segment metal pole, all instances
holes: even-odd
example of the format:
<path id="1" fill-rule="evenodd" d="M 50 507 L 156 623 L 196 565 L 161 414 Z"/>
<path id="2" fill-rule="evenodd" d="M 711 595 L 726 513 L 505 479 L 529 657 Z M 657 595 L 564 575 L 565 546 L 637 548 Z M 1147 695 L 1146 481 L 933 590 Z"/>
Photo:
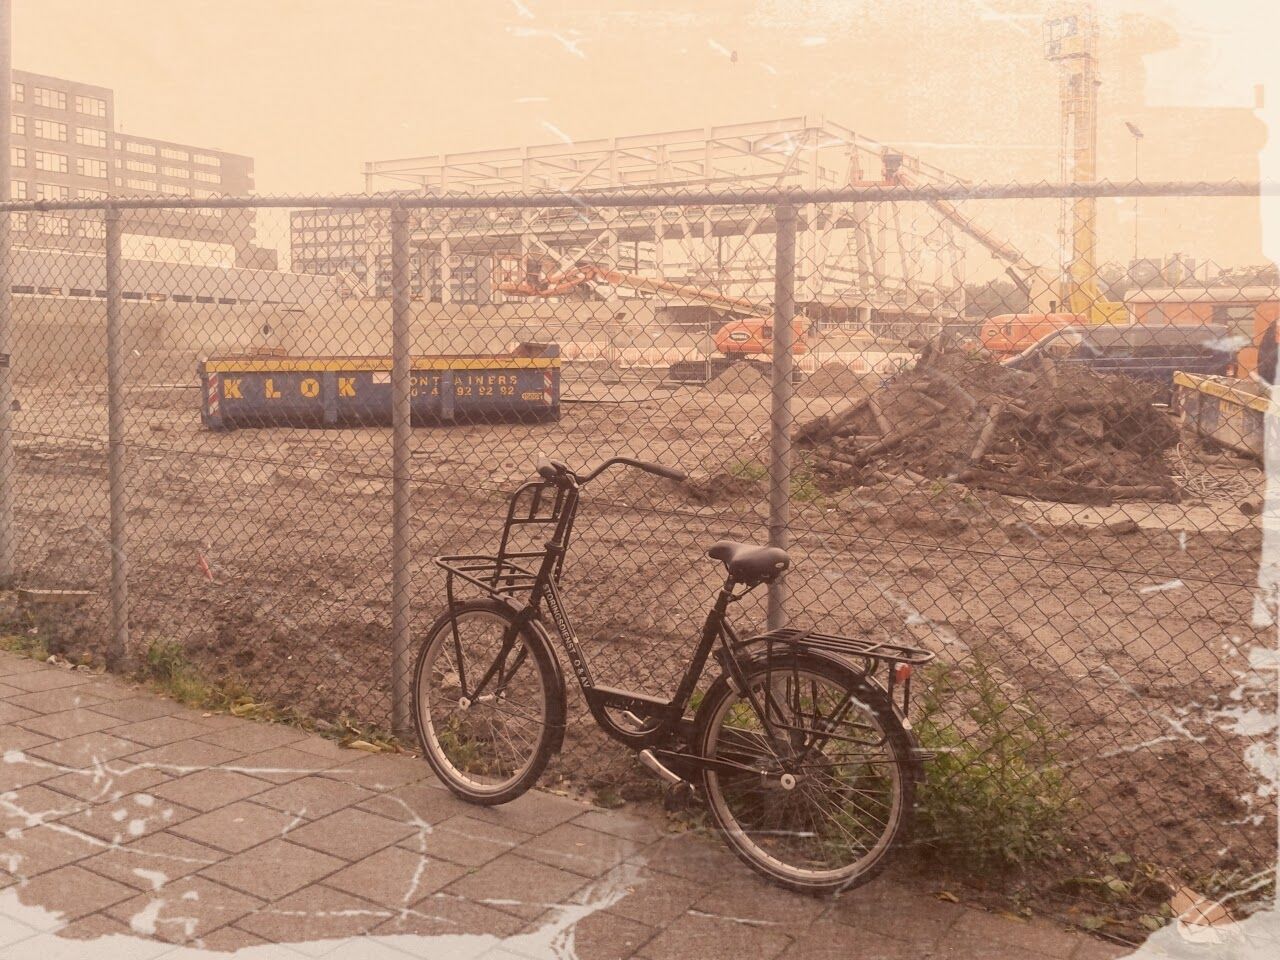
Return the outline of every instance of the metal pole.
<path id="1" fill-rule="evenodd" d="M 392 729 L 397 734 L 408 734 L 412 728 L 410 707 L 411 647 L 410 626 L 411 604 L 411 572 L 410 568 L 411 508 L 409 489 L 411 432 L 411 364 L 409 248 L 409 213 L 398 203 L 391 212 L 392 300 L 392 472 L 393 494 L 392 540 Z"/>
<path id="2" fill-rule="evenodd" d="M 13 214 L 0 214 L 0 587 L 10 587 L 16 576 L 16 538 L 14 528 L 14 494 L 16 463 L 13 456 L 11 359 L 12 287 L 10 221 Z M 11 0 L 0 0 L 0 202 L 10 200 L 10 138 L 12 109 L 11 28 Z"/>
<path id="3" fill-rule="evenodd" d="M 1139 258 L 1139 198 L 1134 196 L 1134 262 Z M 1139 181 L 1139 152 L 1140 138 L 1134 135 L 1134 185 L 1136 186 Z"/>
<path id="4" fill-rule="evenodd" d="M 769 545 L 786 548 L 789 543 L 791 468 L 791 446 L 794 351 L 794 305 L 796 230 L 796 210 L 790 203 L 776 207 L 776 253 L 773 334 L 769 483 Z M 778 629 L 785 624 L 785 578 L 780 578 L 769 586 L 767 617 L 769 629 Z"/>
<path id="5" fill-rule="evenodd" d="M 125 348 L 122 324 L 121 269 L 121 231 L 119 211 L 109 206 L 105 211 L 105 259 L 108 425 L 108 476 L 110 511 L 111 586 L 111 638 L 107 653 L 107 667 L 114 672 L 126 672 L 129 668 L 129 616 L 126 497 L 127 488 L 126 465 L 124 374 L 123 368 Z"/>
<path id="6" fill-rule="evenodd" d="M 844 203 L 925 202 L 996 199 L 1108 198 L 1149 197 L 1280 197 L 1280 180 L 1250 181 L 1165 181 L 1125 185 L 1105 181 L 1094 183 L 1012 183 L 976 186 L 969 185 L 824 188 L 815 192 L 776 189 L 758 190 L 663 192 L 620 192 L 590 195 L 591 207 L 628 208 L 681 205 L 692 206 L 768 205 L 782 203 Z M 278 209 L 290 207 L 315 207 L 353 209 L 385 209 L 387 201 L 384 197 L 361 195 L 289 195 L 191 198 L 172 196 L 115 197 L 114 203 L 120 210 L 247 209 Z M 562 194 L 531 193 L 525 194 L 428 196 L 406 195 L 399 200 L 407 209 L 449 211 L 504 208 L 539 209 L 571 206 Z M 98 210 L 103 202 L 83 199 L 41 201 L 40 211 Z M 21 209 L 34 209 L 34 205 L 26 204 Z"/>

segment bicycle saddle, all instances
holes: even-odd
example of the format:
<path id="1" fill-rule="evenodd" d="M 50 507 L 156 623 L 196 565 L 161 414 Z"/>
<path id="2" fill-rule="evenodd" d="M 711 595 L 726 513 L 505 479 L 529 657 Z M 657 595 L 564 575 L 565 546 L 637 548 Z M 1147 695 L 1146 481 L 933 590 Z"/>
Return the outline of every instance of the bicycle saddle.
<path id="1" fill-rule="evenodd" d="M 723 562 L 731 578 L 737 582 L 755 584 L 772 581 L 789 567 L 790 560 L 786 551 L 776 547 L 762 546 L 721 539 L 706 551 L 709 558 Z"/>

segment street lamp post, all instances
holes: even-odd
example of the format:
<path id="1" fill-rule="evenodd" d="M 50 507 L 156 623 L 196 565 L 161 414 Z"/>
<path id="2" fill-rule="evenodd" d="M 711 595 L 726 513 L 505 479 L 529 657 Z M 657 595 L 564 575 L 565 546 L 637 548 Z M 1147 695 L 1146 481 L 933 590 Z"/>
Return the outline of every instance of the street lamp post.
<path id="1" fill-rule="evenodd" d="M 1134 148 L 1134 169 L 1133 180 L 1136 187 L 1139 179 L 1139 146 L 1144 137 L 1142 130 L 1132 122 L 1125 121 L 1125 125 L 1133 138 Z M 1138 260 L 1139 238 L 1139 200 L 1135 195 L 1134 200 L 1134 249 L 1133 260 Z"/>

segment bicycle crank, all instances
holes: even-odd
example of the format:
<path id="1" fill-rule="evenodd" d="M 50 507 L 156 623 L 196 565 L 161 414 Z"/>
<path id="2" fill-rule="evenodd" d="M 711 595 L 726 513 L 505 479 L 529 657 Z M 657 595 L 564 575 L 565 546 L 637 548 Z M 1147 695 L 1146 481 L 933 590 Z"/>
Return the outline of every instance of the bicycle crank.
<path id="1" fill-rule="evenodd" d="M 670 786 L 674 787 L 688 782 L 684 779 L 659 760 L 652 749 L 644 749 L 637 754 L 641 764 Z"/>

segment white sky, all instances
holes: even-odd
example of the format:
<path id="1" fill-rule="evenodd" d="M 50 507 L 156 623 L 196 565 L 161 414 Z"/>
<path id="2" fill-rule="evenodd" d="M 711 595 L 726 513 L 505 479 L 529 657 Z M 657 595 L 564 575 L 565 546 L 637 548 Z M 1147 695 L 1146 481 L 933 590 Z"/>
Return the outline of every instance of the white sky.
<path id="1" fill-rule="evenodd" d="M 986 181 L 1057 179 L 1058 105 L 1055 69 L 1042 58 L 1041 23 L 1050 6 L 1038 0 L 384 0 L 115 0 L 14 0 L 14 66 L 106 85 L 115 90 L 117 123 L 125 130 L 253 155 L 259 193 L 358 191 L 363 160 L 543 142 L 561 135 L 582 139 L 804 114 L 824 115 L 872 138 L 899 145 L 963 176 Z M 1277 4 L 1250 0 L 1102 0 L 1099 177 L 1128 180 L 1133 170 L 1133 144 L 1122 123 L 1129 119 L 1145 130 L 1140 169 L 1144 179 L 1257 179 L 1266 129 L 1253 107 L 1255 86 L 1276 70 Z M 1219 261 L 1259 259 L 1258 218 L 1185 204 L 1174 214 L 1153 208 L 1150 254 L 1168 253 L 1194 242 Z M 1114 203 L 1101 209 L 1102 256 L 1121 256 L 1132 232 L 1130 207 Z"/>

